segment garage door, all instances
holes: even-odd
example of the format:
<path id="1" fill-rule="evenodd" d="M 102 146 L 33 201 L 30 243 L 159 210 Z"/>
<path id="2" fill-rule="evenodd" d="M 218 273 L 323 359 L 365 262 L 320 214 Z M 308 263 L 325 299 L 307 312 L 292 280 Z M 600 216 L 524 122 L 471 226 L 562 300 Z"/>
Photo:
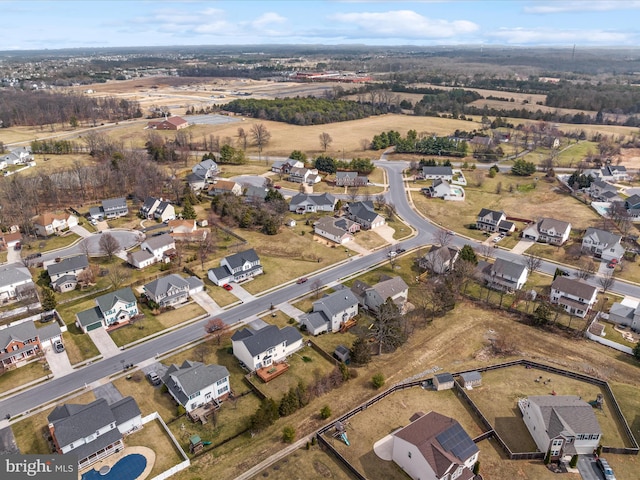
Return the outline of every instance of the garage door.
<path id="1" fill-rule="evenodd" d="M 97 323 L 96 323 L 86 326 L 86 330 L 87 332 L 93 330 L 94 330 L 101 327 L 103 325 L 99 322 Z"/>

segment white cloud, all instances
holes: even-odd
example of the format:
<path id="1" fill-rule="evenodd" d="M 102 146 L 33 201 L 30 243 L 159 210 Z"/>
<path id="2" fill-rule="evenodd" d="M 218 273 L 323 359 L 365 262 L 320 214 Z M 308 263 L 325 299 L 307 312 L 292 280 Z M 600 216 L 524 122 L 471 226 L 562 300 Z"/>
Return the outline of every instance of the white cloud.
<path id="1" fill-rule="evenodd" d="M 523 45 L 533 44 L 546 45 L 556 45 L 573 43 L 611 45 L 632 44 L 635 40 L 635 36 L 627 33 L 611 31 L 597 30 L 590 30 L 587 32 L 580 30 L 553 30 L 544 28 L 536 29 L 515 28 L 511 29 L 504 28 L 487 34 L 487 36 L 497 39 L 506 44 Z"/>
<path id="2" fill-rule="evenodd" d="M 478 25 L 472 22 L 464 20 L 448 21 L 428 18 L 410 10 L 369 13 L 342 13 L 329 16 L 332 20 L 355 26 L 373 37 L 428 38 L 445 38 L 472 33 L 478 30 Z"/>
<path id="3" fill-rule="evenodd" d="M 535 5 L 528 6 L 524 7 L 525 13 L 544 14 L 553 13 L 576 12 L 599 11 L 627 10 L 634 9 L 640 9 L 640 1 L 624 0 L 625 1 L 613 0 L 594 0 L 586 1 L 565 1 L 539 2 Z"/>
<path id="4" fill-rule="evenodd" d="M 262 29 L 272 24 L 282 24 L 286 22 L 286 18 L 274 12 L 269 12 L 264 14 L 258 18 L 252 21 L 251 24 L 254 28 Z"/>

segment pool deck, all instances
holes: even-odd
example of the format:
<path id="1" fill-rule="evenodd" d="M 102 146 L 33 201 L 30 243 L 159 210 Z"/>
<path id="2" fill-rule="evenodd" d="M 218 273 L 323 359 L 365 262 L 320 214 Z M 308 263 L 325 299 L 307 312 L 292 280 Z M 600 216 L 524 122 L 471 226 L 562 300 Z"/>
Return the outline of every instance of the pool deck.
<path id="1" fill-rule="evenodd" d="M 122 458 L 130 454 L 139 454 L 144 456 L 147 461 L 145 469 L 136 479 L 130 479 L 133 480 L 143 480 L 147 478 L 152 471 L 155 461 L 156 456 L 154 451 L 150 448 L 139 446 L 134 446 L 130 447 L 126 447 L 121 451 L 93 464 L 78 473 L 83 474 L 93 469 L 99 471 L 101 467 L 106 465 L 112 467 Z"/>

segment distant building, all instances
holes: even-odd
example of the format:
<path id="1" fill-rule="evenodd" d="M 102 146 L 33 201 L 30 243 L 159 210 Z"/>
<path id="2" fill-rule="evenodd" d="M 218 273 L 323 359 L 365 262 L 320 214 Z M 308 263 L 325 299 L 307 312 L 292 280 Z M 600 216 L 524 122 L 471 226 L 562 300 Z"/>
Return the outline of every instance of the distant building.
<path id="1" fill-rule="evenodd" d="M 147 127 L 148 129 L 163 130 L 179 130 L 188 127 L 188 122 L 182 118 L 177 116 L 172 116 L 166 118 L 162 120 L 156 120 L 148 122 Z"/>

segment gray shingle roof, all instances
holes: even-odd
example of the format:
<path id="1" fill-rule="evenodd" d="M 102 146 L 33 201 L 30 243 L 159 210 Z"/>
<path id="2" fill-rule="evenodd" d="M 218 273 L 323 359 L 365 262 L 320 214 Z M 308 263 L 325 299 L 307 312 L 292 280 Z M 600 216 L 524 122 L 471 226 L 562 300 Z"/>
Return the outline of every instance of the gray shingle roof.
<path id="1" fill-rule="evenodd" d="M 481 376 L 480 372 L 476 371 L 472 371 L 470 372 L 465 372 L 460 374 L 460 376 L 465 383 L 468 382 L 480 381 L 481 380 Z"/>
<path id="2" fill-rule="evenodd" d="M 388 297 L 394 298 L 392 297 L 409 288 L 402 278 L 398 276 L 398 277 L 389 278 L 378 283 L 372 287 L 380 296 L 385 302 Z"/>
<path id="3" fill-rule="evenodd" d="M 64 258 L 59 262 L 50 264 L 46 267 L 48 272 L 50 276 L 55 275 L 66 272 L 70 272 L 84 269 L 84 268 L 88 267 L 88 259 L 86 255 L 82 254 L 76 256 Z"/>
<path id="4" fill-rule="evenodd" d="M 356 220 L 360 219 L 370 223 L 374 221 L 379 215 L 375 211 L 372 204 L 369 202 L 354 202 L 349 204 L 348 208 L 349 214 L 353 216 Z"/>
<path id="5" fill-rule="evenodd" d="M 36 337 L 38 334 L 37 330 L 33 322 L 26 322 L 8 327 L 0 330 L 0 350 L 5 348 L 11 341 L 18 341 L 22 342 Z"/>
<path id="6" fill-rule="evenodd" d="M 488 216 L 492 216 L 490 217 L 496 222 L 500 220 L 503 215 L 505 215 L 504 212 L 500 211 L 494 211 L 489 209 L 483 208 L 482 208 L 478 215 L 479 218 L 484 218 Z"/>
<path id="7" fill-rule="evenodd" d="M 139 263 L 139 264 L 151 259 L 154 258 L 154 255 L 146 250 L 138 250 L 140 251 L 131 252 L 128 254 L 132 263 Z"/>
<path id="8" fill-rule="evenodd" d="M 614 234 L 610 232 L 592 227 L 589 227 L 585 233 L 585 237 L 591 237 L 598 241 L 598 243 L 604 245 L 606 249 L 606 247 L 611 247 L 621 241 L 621 236 Z"/>
<path id="9" fill-rule="evenodd" d="M 501 277 L 501 276 L 513 278 L 519 278 L 526 269 L 526 266 L 520 263 L 507 260 L 498 257 L 491 268 L 491 274 Z"/>
<path id="10" fill-rule="evenodd" d="M 449 383 L 454 381 L 454 376 L 450 373 L 439 373 L 441 374 L 436 374 L 434 378 L 441 384 L 445 383 Z"/>
<path id="11" fill-rule="evenodd" d="M 109 311 L 118 301 L 122 301 L 126 303 L 136 302 L 136 298 L 131 288 L 130 287 L 126 287 L 116 291 L 108 293 L 104 295 L 97 297 L 95 300 L 98 306 L 101 310 L 103 312 Z"/>
<path id="12" fill-rule="evenodd" d="M 110 210 L 114 210 L 127 208 L 126 200 L 123 196 L 118 198 L 107 199 L 102 201 L 102 206 L 105 211 Z"/>
<path id="13" fill-rule="evenodd" d="M 27 280 L 31 280 L 31 276 L 28 269 L 24 267 L 17 264 L 9 264 L 0 266 L 0 287 L 8 286 L 13 284 L 22 282 Z"/>
<path id="14" fill-rule="evenodd" d="M 206 365 L 200 362 L 193 362 L 186 359 L 181 366 L 171 365 L 162 380 L 165 384 L 180 400 L 183 404 L 187 402 L 189 396 L 229 376 L 229 373 L 226 367 L 214 364 Z M 181 387 L 181 390 L 175 384 L 176 380 Z"/>
<path id="15" fill-rule="evenodd" d="M 303 320 L 310 325 L 313 330 L 321 327 L 325 325 L 329 322 L 328 318 L 321 312 L 311 312 L 302 316 L 301 321 Z"/>
<path id="16" fill-rule="evenodd" d="M 553 228 L 556 232 L 560 233 L 564 233 L 568 227 L 570 229 L 571 223 L 551 218 L 543 218 L 539 223 L 539 231 L 543 230 L 547 231 Z"/>
<path id="17" fill-rule="evenodd" d="M 329 312 L 331 316 L 335 315 L 357 304 L 358 300 L 354 294 L 348 289 L 343 289 L 325 296 L 317 301 L 313 302 L 313 307 L 314 311 L 319 311 L 324 308 L 325 311 Z"/>
<path id="18" fill-rule="evenodd" d="M 548 395 L 544 396 L 531 396 L 527 398 L 528 401 L 535 404 L 539 407 L 550 438 L 554 438 L 563 431 L 568 431 L 575 434 L 585 433 L 598 434 L 602 433 L 601 429 L 590 405 L 576 396 L 568 395 L 564 396 L 556 395 Z"/>
<path id="19" fill-rule="evenodd" d="M 121 424 L 141 414 L 141 412 L 134 398 L 130 396 L 127 396 L 116 402 L 110 405 L 111 410 L 116 420 L 117 424 Z"/>
<path id="20" fill-rule="evenodd" d="M 58 418 L 52 421 L 51 416 L 48 417 L 50 423 L 54 423 L 55 433 L 56 437 L 60 446 L 67 445 L 96 432 L 98 430 L 111 423 L 116 421 L 115 417 L 106 400 L 101 398 L 87 405 L 76 405 L 71 409 L 67 409 L 68 416 L 63 416 L 65 412 L 57 410 L 61 407 L 56 407 L 53 418 Z"/>
<path id="21" fill-rule="evenodd" d="M 303 338 L 295 327 L 287 326 L 281 329 L 274 325 L 270 325 L 257 331 L 253 331 L 245 328 L 243 330 L 251 332 L 251 336 L 246 336 L 246 333 L 236 332 L 231 339 L 235 341 L 242 341 L 251 355 L 255 357 L 269 349 L 285 342 L 289 345 Z"/>
<path id="22" fill-rule="evenodd" d="M 259 258 L 257 254 L 254 249 L 250 249 L 245 251 L 241 252 L 225 257 L 227 264 L 233 269 L 240 267 L 246 262 L 253 263 L 257 261 L 259 262 Z"/>
<path id="23" fill-rule="evenodd" d="M 167 246 L 174 244 L 175 242 L 174 238 L 168 233 L 163 234 L 155 237 L 149 237 L 143 242 L 148 245 L 150 249 L 155 250 Z"/>
<path id="24" fill-rule="evenodd" d="M 596 287 L 590 285 L 576 279 L 573 279 L 562 276 L 558 276 L 552 283 L 552 288 L 560 291 L 564 293 L 569 294 L 588 300 L 592 298 L 593 294 L 597 291 Z"/>
<path id="25" fill-rule="evenodd" d="M 189 286 L 188 282 L 177 274 L 171 274 L 157 279 L 149 283 L 144 285 L 144 290 L 156 297 L 166 293 L 172 286 L 183 290 L 188 290 Z"/>
<path id="26" fill-rule="evenodd" d="M 96 306 L 90 309 L 76 313 L 77 319 L 81 326 L 86 327 L 95 323 L 102 322 L 103 317 L 99 307 Z"/>
<path id="27" fill-rule="evenodd" d="M 204 286 L 204 282 L 199 278 L 195 276 L 191 276 L 186 278 L 186 280 L 189 286 L 190 291 L 191 290 L 202 287 Z"/>
<path id="28" fill-rule="evenodd" d="M 310 204 L 318 206 L 324 206 L 329 205 L 334 206 L 336 202 L 336 198 L 332 194 L 328 193 L 316 194 L 310 194 L 300 193 L 292 197 L 290 204 L 292 205 L 305 204 Z"/>
<path id="29" fill-rule="evenodd" d="M 453 176 L 452 167 L 448 166 L 423 166 L 422 170 L 424 176 L 434 175 L 445 176 Z"/>

